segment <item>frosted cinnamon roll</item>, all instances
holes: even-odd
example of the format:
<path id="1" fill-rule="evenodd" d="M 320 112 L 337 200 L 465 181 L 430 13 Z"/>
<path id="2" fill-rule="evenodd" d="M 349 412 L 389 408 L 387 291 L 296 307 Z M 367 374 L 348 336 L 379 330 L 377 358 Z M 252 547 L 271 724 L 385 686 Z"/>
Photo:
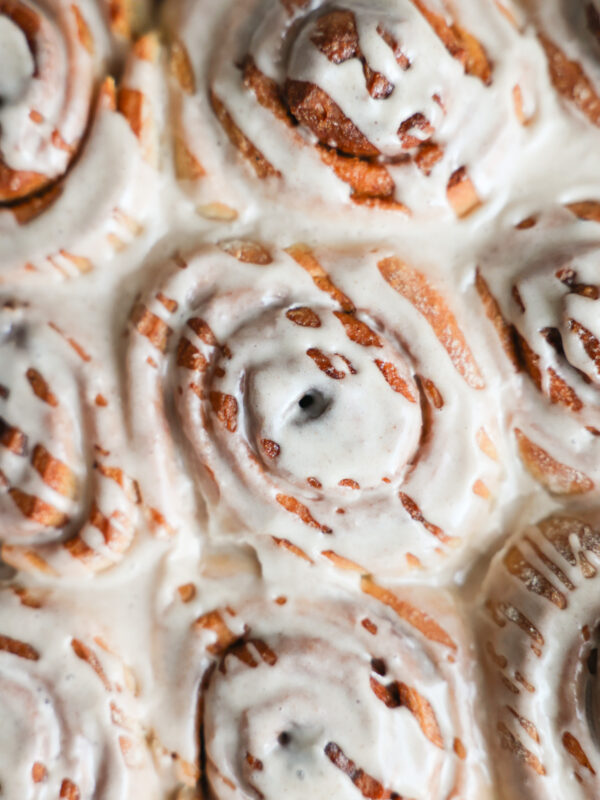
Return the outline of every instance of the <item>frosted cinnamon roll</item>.
<path id="1" fill-rule="evenodd" d="M 211 513 L 208 524 L 216 536 L 258 534 L 309 561 L 327 559 L 345 568 L 398 574 L 410 569 L 440 567 L 476 534 L 483 537 L 501 473 L 494 422 L 494 402 L 458 319 L 441 286 L 388 250 L 335 251 L 295 245 L 282 252 L 255 242 L 234 240 L 209 247 L 187 259 L 176 257 L 163 280 L 134 306 L 129 364 L 131 417 L 141 453 L 147 453 L 148 475 L 142 479 L 144 495 L 152 494 L 161 523 L 179 529 L 194 500 L 193 487 L 181 476 L 185 469 L 205 494 Z"/>
<path id="2" fill-rule="evenodd" d="M 106 569 L 120 561 L 133 541 L 140 498 L 136 485 L 124 468 L 124 436 L 116 406 L 114 386 L 84 344 L 51 321 L 31 318 L 29 310 L 7 304 L 0 310 L 0 539 L 2 560 L 18 569 L 52 575 L 85 575 Z"/>
<path id="3" fill-rule="evenodd" d="M 525 73 L 520 36 L 497 3 L 478 3 L 476 16 L 469 12 L 468 3 L 445 4 L 437 0 L 396 0 L 377 3 L 281 0 L 243 2 L 228 0 L 216 14 L 211 3 L 183 2 L 173 17 L 172 71 L 180 92 L 176 132 L 180 177 L 194 180 L 215 172 L 215 164 L 223 163 L 222 146 L 227 143 L 227 158 L 236 157 L 256 188 L 277 197 L 285 187 L 292 201 L 350 202 L 391 209 L 467 216 L 489 195 L 506 153 L 506 139 L 522 137 L 522 124 L 514 102 L 515 90 Z M 201 117 L 212 112 L 213 123 L 208 134 Z"/>
<path id="4" fill-rule="evenodd" d="M 502 797 L 540 800 L 561 797 L 577 800 L 597 797 L 600 790 L 600 754 L 598 744 L 598 637 L 600 617 L 598 568 L 600 564 L 600 530 L 597 517 L 578 517 L 562 514 L 547 518 L 511 540 L 494 562 L 484 588 L 486 610 L 481 639 L 485 652 L 492 741 L 495 747 Z"/>
<path id="5" fill-rule="evenodd" d="M 509 415 L 518 451 L 526 467 L 538 481 L 555 494 L 586 495 L 597 489 L 600 478 L 600 284 L 598 278 L 598 248 L 576 225 L 540 226 L 532 219 L 504 239 L 501 248 L 488 252 L 476 277 L 476 286 L 486 313 L 514 370 L 522 376 L 521 392 Z M 566 217 L 576 214 L 584 219 L 598 205 L 585 202 L 570 204 Z"/>
<path id="6" fill-rule="evenodd" d="M 78 148 L 86 128 L 96 81 L 108 54 L 101 16 L 93 3 L 68 5 L 55 2 L 39 6 L 19 0 L 6 0 L 1 5 L 0 30 L 2 38 L 3 68 L 2 103 L 0 118 L 2 127 L 0 171 L 0 201 L 4 203 L 19 201 L 47 187 L 65 173 Z"/>
<path id="7" fill-rule="evenodd" d="M 63 800 L 90 800 L 94 798 L 127 799 L 139 795 L 155 800 L 160 796 L 152 762 L 144 738 L 144 729 L 136 716 L 137 704 L 132 691 L 130 670 L 100 637 L 91 635 L 89 620 L 83 635 L 81 620 L 69 628 L 69 615 L 51 604 L 41 593 L 15 586 L 0 591 L 0 702 L 2 709 L 2 724 L 0 728 L 0 784 L 3 796 L 33 800 L 52 797 Z"/>
<path id="8" fill-rule="evenodd" d="M 148 34 L 135 45 L 118 90 L 108 70 L 121 69 L 101 6 L 88 0 L 69 4 L 52 0 L 38 4 L 23 0 L 4 0 L 0 5 L 0 220 L 0 281 L 39 272 L 59 277 L 89 271 L 100 259 L 107 259 L 142 232 L 147 205 L 137 184 L 152 181 L 157 155 L 152 93 L 158 80 L 149 65 L 157 63 L 159 52 L 158 38 Z"/>
<path id="9" fill-rule="evenodd" d="M 207 796 L 218 798 L 303 798 L 309 796 L 424 799 L 487 798 L 489 789 L 486 761 L 477 730 L 471 668 L 467 659 L 468 645 L 444 594 L 434 601 L 424 593 L 396 594 L 365 581 L 367 593 L 380 592 L 379 602 L 320 599 L 320 603 L 282 598 L 213 610 L 198 617 L 191 632 L 204 649 L 207 665 L 200 688 L 199 709 L 202 781 Z"/>

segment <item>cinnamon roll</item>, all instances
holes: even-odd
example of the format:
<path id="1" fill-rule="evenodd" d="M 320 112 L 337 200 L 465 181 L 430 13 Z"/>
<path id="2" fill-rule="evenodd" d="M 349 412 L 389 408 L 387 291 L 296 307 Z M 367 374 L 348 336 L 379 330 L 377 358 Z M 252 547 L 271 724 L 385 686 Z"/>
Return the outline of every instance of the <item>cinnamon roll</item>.
<path id="1" fill-rule="evenodd" d="M 14 587 L 0 590 L 0 701 L 2 709 L 2 725 L 0 729 L 0 785 L 3 796 L 33 800 L 50 797 L 65 800 L 91 800 L 95 798 L 125 799 L 141 795 L 153 800 L 160 797 L 157 779 L 144 738 L 144 729 L 136 716 L 137 706 L 131 690 L 127 667 L 99 636 L 92 637 L 88 620 L 87 635 L 80 633 L 81 619 L 70 630 L 67 626 L 68 613 L 39 592 Z M 51 627 L 55 636 L 47 636 Z"/>
<path id="2" fill-rule="evenodd" d="M 507 17 L 503 5 L 486 0 L 478 4 L 476 16 L 469 12 L 468 2 L 449 4 L 436 0 L 397 0 L 377 3 L 281 0 L 227 1 L 217 13 L 209 2 L 182 2 L 178 11 L 171 9 L 172 70 L 177 91 L 176 150 L 182 179 L 213 179 L 223 161 L 222 147 L 226 142 L 229 160 L 234 152 L 248 179 L 254 177 L 253 190 L 277 198 L 285 187 L 290 204 L 318 199 L 331 203 L 352 202 L 366 206 L 462 217 L 472 212 L 492 193 L 506 157 L 506 141 L 520 141 L 523 134 L 522 104 L 515 104 L 515 96 L 530 72 L 522 36 Z M 213 124 L 202 122 L 212 112 Z M 219 191 L 224 191 L 224 179 L 219 180 Z"/>
<path id="3" fill-rule="evenodd" d="M 600 529 L 597 516 L 586 517 L 561 514 L 546 518 L 511 540 L 495 560 L 484 588 L 486 598 L 481 640 L 485 650 L 492 741 L 495 748 L 502 796 L 508 799 L 518 796 L 524 800 L 563 797 L 578 800 L 597 797 L 600 790 L 600 754 L 598 748 L 598 634 L 600 618 L 598 599 L 598 568 L 600 564 Z"/>
<path id="4" fill-rule="evenodd" d="M 185 259 L 176 256 L 165 278 L 133 307 L 130 359 L 130 414 L 140 452 L 147 454 L 148 473 L 141 490 L 155 499 L 158 521 L 172 529 L 186 525 L 184 512 L 194 506 L 194 490 L 181 474 L 187 470 L 209 503 L 209 529 L 218 536 L 257 534 L 308 561 L 328 560 L 341 567 L 399 575 L 408 569 L 439 568 L 475 534 L 483 537 L 501 474 L 493 399 L 444 289 L 388 250 L 335 251 L 295 245 L 282 252 L 251 241 L 228 240 Z"/>
<path id="5" fill-rule="evenodd" d="M 124 436 L 115 402 L 113 385 L 84 344 L 50 321 L 33 317 L 28 309 L 6 303 L 0 313 L 0 536 L 2 560 L 18 569 L 55 576 L 88 574 L 103 570 L 119 562 L 134 540 L 140 498 L 137 486 L 124 469 Z"/>
<path id="6" fill-rule="evenodd" d="M 216 798 L 297 798 L 309 796 L 384 798 L 486 798 L 490 789 L 485 756 L 477 730 L 471 670 L 465 658 L 469 646 L 445 594 L 433 600 L 426 592 L 393 593 L 364 580 L 366 595 L 361 601 L 321 599 L 317 602 L 282 597 L 211 610 L 197 618 L 190 633 L 204 649 L 205 672 L 200 687 L 199 707 L 202 783 L 208 796 Z"/>
<path id="7" fill-rule="evenodd" d="M 600 286 L 598 279 L 598 247 L 593 234 L 580 223 L 566 224 L 568 217 L 589 215 L 598 204 L 570 203 L 570 210 L 559 213 L 560 224 L 537 224 L 532 220 L 503 239 L 502 247 L 489 252 L 483 259 L 476 278 L 476 286 L 486 313 L 514 370 L 521 375 L 522 382 L 517 401 L 511 411 L 511 423 L 518 452 L 527 469 L 552 493 L 564 495 L 587 495 L 597 490 L 600 473 Z"/>
<path id="8" fill-rule="evenodd" d="M 88 0 L 72 3 L 47 0 L 39 4 L 23 0 L 4 0 L 0 5 L 0 223 L 0 282 L 41 273 L 58 277 L 90 271 L 99 260 L 107 260 L 142 233 L 148 204 L 137 184 L 151 185 L 158 156 L 155 102 L 159 75 L 158 68 L 159 42 L 153 33 L 142 38 L 134 46 L 118 89 L 109 71 L 123 69 L 100 5 Z"/>

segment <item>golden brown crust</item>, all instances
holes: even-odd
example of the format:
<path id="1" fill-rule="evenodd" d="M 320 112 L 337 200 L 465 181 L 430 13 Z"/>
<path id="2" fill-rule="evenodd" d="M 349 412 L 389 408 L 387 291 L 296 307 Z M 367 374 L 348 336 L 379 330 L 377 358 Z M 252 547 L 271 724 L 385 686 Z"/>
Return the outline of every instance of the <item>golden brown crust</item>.
<path id="1" fill-rule="evenodd" d="M 516 429 L 515 434 L 520 456 L 527 470 L 543 485 L 553 493 L 561 495 L 575 495 L 586 494 L 594 489 L 594 482 L 584 473 L 553 458 L 549 453 L 526 436 L 520 429 Z"/>
<path id="2" fill-rule="evenodd" d="M 378 155 L 379 151 L 361 132 L 324 90 L 312 83 L 288 79 L 285 84 L 284 94 L 289 107 L 295 118 L 312 132 L 321 143 L 349 155 L 360 157 L 373 157 Z"/>

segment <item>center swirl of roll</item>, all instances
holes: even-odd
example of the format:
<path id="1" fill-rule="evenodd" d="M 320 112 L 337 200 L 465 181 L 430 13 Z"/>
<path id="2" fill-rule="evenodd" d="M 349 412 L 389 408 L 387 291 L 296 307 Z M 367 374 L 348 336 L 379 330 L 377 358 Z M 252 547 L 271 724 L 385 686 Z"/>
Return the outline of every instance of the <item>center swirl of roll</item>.
<path id="1" fill-rule="evenodd" d="M 317 13 L 307 15 L 293 41 L 287 61 L 287 78 L 284 90 L 288 105 L 295 118 L 313 132 L 322 144 L 333 147 L 348 155 L 370 157 L 379 155 L 396 156 L 430 140 L 443 118 L 439 94 L 436 99 L 436 81 L 428 67 L 428 60 L 412 56 L 420 41 L 427 50 L 439 50 L 440 59 L 448 58 L 443 46 L 436 38 L 427 22 L 411 3 L 396 4 L 393 12 L 379 4 L 368 6 L 352 3 L 343 8 L 324 3 Z M 460 74 L 462 70 L 460 64 L 449 64 Z"/>
<path id="2" fill-rule="evenodd" d="M 357 316 L 328 309 L 293 306 L 268 311 L 239 329 L 227 343 L 232 358 L 221 360 L 211 382 L 212 397 L 225 395 L 234 398 L 238 407 L 240 432 L 270 473 L 296 486 L 306 487 L 308 478 L 317 479 L 325 491 L 348 485 L 364 489 L 381 485 L 382 476 L 396 475 L 410 460 L 418 447 L 422 424 L 419 392 L 406 360 L 391 343 L 386 341 Z M 391 391 L 383 373 L 394 371 L 399 391 Z M 343 333 L 352 331 L 353 340 Z"/>

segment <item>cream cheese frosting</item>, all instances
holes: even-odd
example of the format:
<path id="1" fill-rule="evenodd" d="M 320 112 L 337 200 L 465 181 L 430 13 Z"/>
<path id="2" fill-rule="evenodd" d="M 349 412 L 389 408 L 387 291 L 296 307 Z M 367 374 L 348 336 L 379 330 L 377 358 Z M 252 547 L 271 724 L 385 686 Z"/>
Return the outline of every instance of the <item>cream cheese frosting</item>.
<path id="1" fill-rule="evenodd" d="M 595 344 L 599 341 L 596 248 L 594 231 L 568 219 L 574 211 L 582 212 L 575 203 L 556 229 L 549 220 L 540 221 L 540 231 L 534 236 L 534 228 L 514 231 L 501 246 L 482 255 L 476 284 L 488 315 L 514 368 L 527 374 L 523 400 L 514 417 L 514 433 L 526 462 L 534 473 L 557 493 L 595 497 L 596 473 L 598 462 L 598 349 Z M 519 253 L 518 264 L 510 257 L 513 246 Z M 542 230 L 546 235 L 542 244 L 538 237 Z M 569 466 L 576 462 L 577 470 Z"/>
<path id="2" fill-rule="evenodd" d="M 495 561 L 484 589 L 485 602 L 481 632 L 485 645 L 493 723 L 496 727 L 501 746 L 497 749 L 511 797 L 522 791 L 527 797 L 538 798 L 560 795 L 575 798 L 594 797 L 597 792 L 597 704 L 598 700 L 597 645 L 598 611 L 596 589 L 599 546 L 597 524 L 594 520 L 557 515 L 527 529 L 521 537 L 514 537 Z"/>
<path id="3" fill-rule="evenodd" d="M 456 706 L 457 681 L 466 679 L 459 666 L 463 653 L 447 631 L 437 636 L 437 653 L 427 652 L 435 633 L 410 630 L 410 625 L 378 614 L 377 608 L 363 602 L 360 608 L 322 598 L 318 604 L 271 601 L 273 609 L 246 600 L 244 610 L 232 618 L 231 611 L 214 612 L 195 621 L 199 636 L 204 642 L 214 637 L 213 627 L 219 618 L 217 644 L 205 644 L 220 665 L 204 673 L 201 723 L 206 750 L 207 780 L 213 792 L 220 797 L 251 797 L 257 792 L 270 797 L 282 786 L 291 798 L 308 794 L 354 797 L 358 792 L 379 796 L 446 797 L 453 792 L 464 795 L 486 791 L 484 757 L 474 727 L 473 695 L 465 690 L 466 705 Z M 222 644 L 222 625 L 239 627 L 241 620 L 249 628 L 247 644 Z M 266 687 L 255 702 L 247 703 L 257 685 Z M 445 650 L 456 655 L 450 666 L 439 654 Z M 248 754 L 240 764 L 239 752 Z M 356 749 L 357 736 L 364 744 Z"/>
<path id="4" fill-rule="evenodd" d="M 84 134 L 96 76 L 104 67 L 110 53 L 107 33 L 103 29 L 100 11 L 95 4 L 73 5 L 52 2 L 33 8 L 19 2 L 6 3 L 3 12 L 3 52 L 10 64 L 2 77 L 7 83 L 0 112 L 2 164 L 13 170 L 38 173 L 52 179 L 64 173 L 76 147 Z"/>
<path id="5" fill-rule="evenodd" d="M 593 796 L 597 791 L 596 582 L 600 427 L 599 228 L 600 55 L 593 3 L 412 0 L 334 3 L 323 0 L 167 0 L 151 19 L 121 2 L 0 0 L 0 186 L 0 316 L 0 797 L 39 800 L 265 798 L 320 796 L 481 800 Z"/>
<path id="6" fill-rule="evenodd" d="M 225 241 L 196 255 L 177 258 L 168 277 L 133 309 L 130 413 L 140 444 L 165 480 L 175 485 L 183 462 L 205 487 L 212 535 L 268 535 L 284 546 L 292 543 L 308 558 L 345 559 L 357 569 L 389 575 L 441 565 L 454 557 L 492 511 L 502 472 L 497 451 L 498 416 L 487 398 L 485 381 L 457 320 L 436 287 L 389 250 L 323 252 L 294 245 L 280 253 L 249 242 Z M 449 456 L 464 480 L 434 481 L 431 476 L 450 472 Z M 167 495 L 158 509 L 167 520 L 178 511 Z M 151 412 L 142 418 L 136 413 L 141 396 L 152 400 Z M 170 433 L 164 429 L 171 403 L 175 416 Z M 470 424 L 456 424 L 469 406 Z M 180 439 L 188 439 L 188 448 L 179 449 Z"/>

